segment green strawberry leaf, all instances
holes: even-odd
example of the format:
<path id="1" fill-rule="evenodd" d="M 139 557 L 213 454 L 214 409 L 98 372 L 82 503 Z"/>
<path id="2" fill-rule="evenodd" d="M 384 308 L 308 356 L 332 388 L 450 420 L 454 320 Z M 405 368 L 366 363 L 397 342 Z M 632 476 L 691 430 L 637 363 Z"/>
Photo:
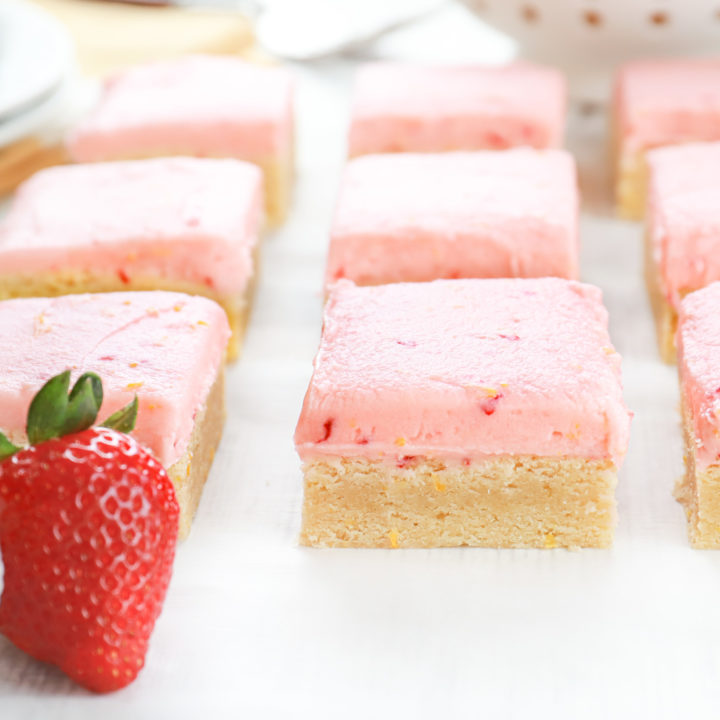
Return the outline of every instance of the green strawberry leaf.
<path id="1" fill-rule="evenodd" d="M 33 399 L 29 408 L 27 422 L 27 434 L 30 444 L 36 444 L 61 435 L 65 420 L 68 402 L 68 391 L 70 379 L 70 371 L 68 370 L 47 381 Z"/>
<path id="2" fill-rule="evenodd" d="M 114 429 L 120 432 L 129 433 L 134 429 L 138 412 L 138 397 L 136 395 L 131 403 L 114 413 L 103 422 L 102 426 Z"/>
<path id="3" fill-rule="evenodd" d="M 92 426 L 95 421 L 103 399 L 102 382 L 96 374 L 88 372 L 80 376 L 73 387 L 68 398 L 65 417 L 60 435 L 64 435 L 82 431 Z"/>
<path id="4" fill-rule="evenodd" d="M 71 372 L 68 370 L 47 381 L 36 395 L 30 405 L 27 421 L 27 434 L 30 444 L 37 444 L 58 437 L 87 429 L 95 422 L 103 397 L 101 380 L 95 373 L 85 373 L 79 377 L 68 396 Z"/>
<path id="5" fill-rule="evenodd" d="M 4 460 L 20 450 L 21 448 L 13 444 L 4 434 L 0 432 L 0 461 Z"/>

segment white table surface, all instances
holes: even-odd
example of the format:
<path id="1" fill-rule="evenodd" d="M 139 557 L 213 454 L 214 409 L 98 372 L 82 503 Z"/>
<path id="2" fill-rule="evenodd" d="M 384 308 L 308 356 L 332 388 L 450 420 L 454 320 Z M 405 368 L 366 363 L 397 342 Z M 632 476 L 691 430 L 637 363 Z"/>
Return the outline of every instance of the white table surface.
<path id="1" fill-rule="evenodd" d="M 34 662 L 0 637 L 0 720 L 114 718 L 550 718 L 717 718 L 720 694 L 720 553 L 689 549 L 683 510 L 672 498 L 673 483 L 683 470 L 675 370 L 658 361 L 651 317 L 641 277 L 641 227 L 615 220 L 609 215 L 600 117 L 575 122 L 571 143 L 580 163 L 586 210 L 582 219 L 582 279 L 602 286 L 611 316 L 611 334 L 623 358 L 627 402 L 635 412 L 631 444 L 618 486 L 619 524 L 613 550 L 576 552 L 475 549 L 318 551 L 298 547 L 302 477 L 291 439 L 319 337 L 322 275 L 329 220 L 342 159 L 351 63 L 335 61 L 297 70 L 300 84 L 299 175 L 291 221 L 264 243 L 261 282 L 242 360 L 229 370 L 227 426 L 190 538 L 179 547 L 172 585 L 153 637 L 146 667 L 132 687 L 109 696 L 94 696 L 73 685 L 60 672 Z"/>

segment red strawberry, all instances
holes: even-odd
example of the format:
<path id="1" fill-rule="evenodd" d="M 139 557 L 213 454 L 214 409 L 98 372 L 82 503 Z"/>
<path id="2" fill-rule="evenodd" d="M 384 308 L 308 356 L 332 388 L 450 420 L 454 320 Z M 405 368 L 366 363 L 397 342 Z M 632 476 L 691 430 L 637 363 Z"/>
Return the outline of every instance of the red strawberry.
<path id="1" fill-rule="evenodd" d="M 179 509 L 173 485 L 161 465 L 130 436 L 107 427 L 83 429 L 93 422 L 103 398 L 98 376 L 83 375 L 68 396 L 69 372 L 51 379 L 34 399 L 28 417 L 28 438 L 38 443 L 20 451 L 0 435 L 0 471 L 0 546 L 5 569 L 3 594 L 0 603 L 0 630 L 16 645 L 38 659 L 56 664 L 78 683 L 98 692 L 114 691 L 130 683 L 143 666 L 149 638 L 162 606 L 171 575 L 178 530 Z M 105 422 L 125 430 L 133 425 L 138 406 L 136 401 Z M 69 428 L 80 432 L 63 433 Z"/>

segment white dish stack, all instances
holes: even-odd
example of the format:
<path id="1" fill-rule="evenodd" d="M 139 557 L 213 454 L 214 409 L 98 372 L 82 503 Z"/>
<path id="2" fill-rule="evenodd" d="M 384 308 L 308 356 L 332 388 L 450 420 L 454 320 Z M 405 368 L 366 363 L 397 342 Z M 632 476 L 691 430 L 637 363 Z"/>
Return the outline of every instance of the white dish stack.
<path id="1" fill-rule="evenodd" d="M 35 6 L 16 0 L 7 0 L 0 5 L 0 148 L 5 146 L 35 131 L 48 121 L 65 89 L 66 84 L 74 69 L 74 53 L 71 38 L 60 22 Z"/>

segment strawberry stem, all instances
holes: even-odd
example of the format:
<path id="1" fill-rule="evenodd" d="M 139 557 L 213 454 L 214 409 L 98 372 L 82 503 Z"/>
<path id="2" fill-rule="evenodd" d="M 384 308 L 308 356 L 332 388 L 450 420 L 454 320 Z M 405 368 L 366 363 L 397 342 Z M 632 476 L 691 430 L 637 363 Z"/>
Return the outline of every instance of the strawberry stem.
<path id="1" fill-rule="evenodd" d="M 90 372 L 83 373 L 77 380 L 69 392 L 71 372 L 67 370 L 48 380 L 33 398 L 28 411 L 26 430 L 29 443 L 35 445 L 51 439 L 86 430 L 94 424 L 103 401 L 102 381 L 97 374 Z M 138 399 L 136 395 L 131 403 L 114 413 L 104 422 L 103 426 L 128 434 L 134 429 L 138 412 Z M 0 462 L 21 449 L 0 432 Z"/>
<path id="2" fill-rule="evenodd" d="M 103 397 L 101 380 L 95 373 L 85 373 L 79 377 L 69 394 L 70 371 L 68 370 L 47 381 L 36 395 L 30 405 L 27 421 L 27 434 L 30 444 L 37 444 L 53 438 L 87 429 L 95 422 Z"/>

